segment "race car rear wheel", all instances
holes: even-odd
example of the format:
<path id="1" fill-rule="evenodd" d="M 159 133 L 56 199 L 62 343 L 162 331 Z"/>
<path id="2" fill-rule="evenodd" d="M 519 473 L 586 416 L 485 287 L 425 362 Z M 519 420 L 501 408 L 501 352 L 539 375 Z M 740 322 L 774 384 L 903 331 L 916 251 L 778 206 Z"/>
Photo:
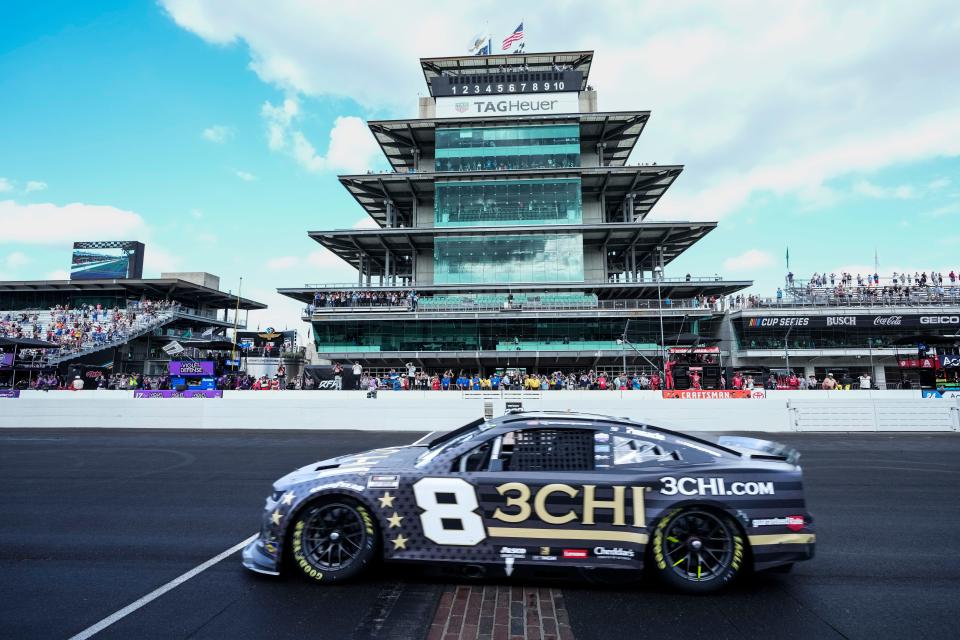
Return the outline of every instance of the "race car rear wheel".
<path id="1" fill-rule="evenodd" d="M 728 516 L 716 511 L 694 507 L 674 510 L 662 518 L 655 528 L 652 543 L 652 558 L 655 571 L 665 583 L 676 589 L 690 593 L 709 593 L 719 590 L 731 582 L 742 570 L 746 551 L 744 538 L 737 526 Z"/>
<path id="2" fill-rule="evenodd" d="M 360 573 L 374 560 L 379 544 L 379 532 L 372 517 L 363 505 L 347 499 L 334 500 L 309 504 L 297 514 L 291 528 L 290 540 L 291 558 L 298 570 L 311 581 L 326 583 L 335 583 L 350 579 Z"/>

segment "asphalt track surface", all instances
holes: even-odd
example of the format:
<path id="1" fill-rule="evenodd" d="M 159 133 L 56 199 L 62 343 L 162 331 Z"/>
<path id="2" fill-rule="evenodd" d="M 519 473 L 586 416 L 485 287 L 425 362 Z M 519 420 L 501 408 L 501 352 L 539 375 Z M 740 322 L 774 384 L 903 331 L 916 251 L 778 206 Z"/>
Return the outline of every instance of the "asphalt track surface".
<path id="1" fill-rule="evenodd" d="M 0 430 L 0 638 L 69 638 L 255 533 L 263 501 L 274 478 L 314 460 L 373 447 L 411 442 L 417 434 L 338 431 L 283 432 L 172 430 Z M 954 538 L 960 529 L 960 434 L 786 434 L 776 436 L 802 450 L 808 503 L 817 520 L 818 556 L 788 574 L 757 575 L 714 597 L 688 597 L 659 591 L 654 585 L 619 587 L 587 585 L 578 575 L 548 583 L 561 588 L 577 640 L 608 638 L 955 638 L 960 602 L 960 551 Z M 355 584 L 324 588 L 292 578 L 263 578 L 243 570 L 236 553 L 100 632 L 95 638 L 325 638 L 354 640 L 424 638 L 447 578 L 415 570 L 383 568 Z"/>

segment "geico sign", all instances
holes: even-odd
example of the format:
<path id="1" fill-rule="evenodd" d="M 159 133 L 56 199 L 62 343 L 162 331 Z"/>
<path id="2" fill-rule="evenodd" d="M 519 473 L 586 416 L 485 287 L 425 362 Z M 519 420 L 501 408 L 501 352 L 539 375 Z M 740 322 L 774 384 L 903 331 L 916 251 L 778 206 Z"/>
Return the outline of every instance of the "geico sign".
<path id="1" fill-rule="evenodd" d="M 933 325 L 960 324 L 960 316 L 920 316 L 920 324 L 925 325 Z"/>
<path id="2" fill-rule="evenodd" d="M 876 317 L 873 322 L 874 326 L 902 326 L 902 316 L 887 316 L 885 317 Z"/>

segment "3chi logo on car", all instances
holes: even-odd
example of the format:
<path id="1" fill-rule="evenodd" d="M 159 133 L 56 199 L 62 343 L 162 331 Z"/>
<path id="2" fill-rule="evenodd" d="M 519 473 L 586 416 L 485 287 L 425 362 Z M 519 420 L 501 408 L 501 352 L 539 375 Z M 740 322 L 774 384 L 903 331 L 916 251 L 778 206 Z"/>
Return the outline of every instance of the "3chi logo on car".
<path id="1" fill-rule="evenodd" d="M 668 476 L 660 478 L 662 485 L 660 490 L 661 494 L 669 496 L 676 495 L 694 496 L 699 495 L 735 496 L 754 495 L 775 495 L 774 482 L 738 481 L 727 484 L 725 478 L 701 478 L 687 477 L 677 478 Z"/>

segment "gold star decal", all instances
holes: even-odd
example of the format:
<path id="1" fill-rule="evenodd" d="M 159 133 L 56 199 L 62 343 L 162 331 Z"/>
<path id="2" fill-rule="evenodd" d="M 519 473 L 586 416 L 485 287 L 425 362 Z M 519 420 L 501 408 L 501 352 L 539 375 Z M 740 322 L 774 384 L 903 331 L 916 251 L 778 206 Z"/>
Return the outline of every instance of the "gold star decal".
<path id="1" fill-rule="evenodd" d="M 394 545 L 394 550 L 401 549 L 406 549 L 406 544 L 408 540 L 403 535 L 399 535 L 394 539 L 392 541 Z"/>
<path id="2" fill-rule="evenodd" d="M 401 526 L 401 522 L 404 517 L 395 512 L 392 516 L 388 518 L 389 528 L 395 528 Z"/>
<path id="3" fill-rule="evenodd" d="M 279 525 L 282 517 L 279 511 L 280 510 L 275 510 L 271 515 L 271 520 L 274 525 Z"/>
<path id="4" fill-rule="evenodd" d="M 288 492 L 283 495 L 281 500 L 281 504 L 288 506 L 292 504 L 294 496 L 293 492 Z"/>
<path id="5" fill-rule="evenodd" d="M 393 508 L 393 500 L 396 498 L 393 496 L 391 496 L 389 492 L 385 492 L 383 496 L 379 498 L 381 508 Z"/>

